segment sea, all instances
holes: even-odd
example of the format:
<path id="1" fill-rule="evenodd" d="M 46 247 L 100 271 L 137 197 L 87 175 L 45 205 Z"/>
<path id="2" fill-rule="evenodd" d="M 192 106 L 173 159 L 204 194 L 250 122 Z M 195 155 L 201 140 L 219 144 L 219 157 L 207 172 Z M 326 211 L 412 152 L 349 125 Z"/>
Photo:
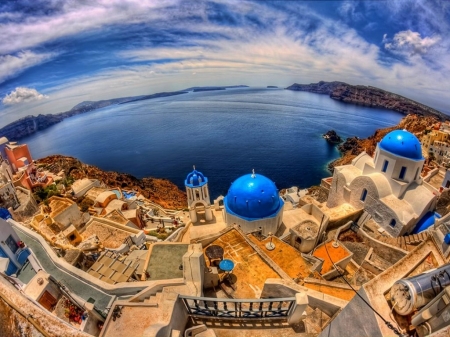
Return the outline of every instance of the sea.
<path id="1" fill-rule="evenodd" d="M 280 89 L 250 87 L 213 91 L 191 92 L 179 95 L 111 106 L 72 117 L 22 140 L 29 145 L 33 158 L 40 158 L 54 154 L 73 156 L 85 163 L 97 166 L 103 170 L 128 173 L 139 178 L 148 177 L 166 178 L 184 190 L 184 179 L 194 166 L 208 178 L 210 193 L 213 198 L 226 194 L 232 182 L 239 177 L 255 170 L 256 174 L 262 174 L 274 181 L 279 189 L 295 186 L 305 188 L 320 184 L 321 179 L 331 175 L 327 168 L 327 164 L 340 156 L 337 146 L 329 143 L 322 138 L 322 134 L 333 128 L 342 138 L 357 136 L 362 138 L 370 136 L 376 129 L 392 126 L 398 123 L 404 115 L 392 111 L 347 104 L 332 99 L 325 95 Z"/>

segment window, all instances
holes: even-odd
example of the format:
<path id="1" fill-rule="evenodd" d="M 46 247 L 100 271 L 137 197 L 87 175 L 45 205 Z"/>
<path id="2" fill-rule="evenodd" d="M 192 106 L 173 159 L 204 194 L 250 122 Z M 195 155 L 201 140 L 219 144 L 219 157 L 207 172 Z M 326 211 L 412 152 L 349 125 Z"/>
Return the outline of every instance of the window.
<path id="1" fill-rule="evenodd" d="M 363 202 L 365 201 L 367 194 L 367 189 L 364 188 L 362 192 L 360 200 Z"/>
<path id="2" fill-rule="evenodd" d="M 15 253 L 18 249 L 19 248 L 13 237 L 10 235 L 5 241 L 6 244 L 12 252 L 13 253 Z"/>
<path id="3" fill-rule="evenodd" d="M 400 177 L 398 178 L 403 180 L 405 176 L 407 168 L 404 166 L 402 166 L 399 176 Z"/>
<path id="4" fill-rule="evenodd" d="M 391 227 L 395 227 L 396 225 L 396 220 L 394 219 L 392 219 L 389 224 L 390 224 Z"/>
<path id="5" fill-rule="evenodd" d="M 389 162 L 386 160 L 385 160 L 383 164 L 382 171 L 382 172 L 386 172 L 388 167 Z"/>

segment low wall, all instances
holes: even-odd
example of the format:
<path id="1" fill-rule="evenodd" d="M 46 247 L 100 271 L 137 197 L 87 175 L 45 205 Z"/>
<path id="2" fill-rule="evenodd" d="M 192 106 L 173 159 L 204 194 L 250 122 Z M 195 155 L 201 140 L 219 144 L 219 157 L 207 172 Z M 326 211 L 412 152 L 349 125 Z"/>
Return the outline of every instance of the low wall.
<path id="1" fill-rule="evenodd" d="M 362 208 L 361 210 L 357 210 L 352 213 L 350 213 L 338 218 L 330 218 L 330 220 L 327 227 L 327 230 L 335 229 L 340 227 L 346 224 L 347 222 L 352 221 L 356 222 L 356 221 L 362 214 L 364 210 Z"/>
<path id="2" fill-rule="evenodd" d="M 308 298 L 308 305 L 314 309 L 318 308 L 329 316 L 332 317 L 339 312 L 346 306 L 348 302 L 344 300 L 307 288 L 291 282 L 286 282 L 285 280 L 275 279 L 267 279 L 265 283 L 261 294 L 261 298 L 275 298 L 294 297 L 296 293 L 304 292 Z"/>

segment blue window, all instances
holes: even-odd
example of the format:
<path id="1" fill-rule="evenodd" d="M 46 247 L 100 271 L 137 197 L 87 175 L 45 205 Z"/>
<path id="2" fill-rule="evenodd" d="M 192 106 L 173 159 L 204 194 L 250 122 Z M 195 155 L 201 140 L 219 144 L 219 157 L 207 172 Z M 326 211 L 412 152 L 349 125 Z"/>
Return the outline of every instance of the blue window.
<path id="1" fill-rule="evenodd" d="M 396 221 L 397 220 L 393 219 L 390 221 L 390 226 L 393 227 L 397 226 L 396 225 Z"/>
<path id="2" fill-rule="evenodd" d="M 405 176 L 406 172 L 406 170 L 407 168 L 403 166 L 402 167 L 399 175 L 399 179 L 402 179 L 403 180 Z"/>
<path id="3" fill-rule="evenodd" d="M 382 172 L 386 172 L 388 167 L 389 162 L 386 160 L 385 160 L 383 164 Z"/>
<path id="4" fill-rule="evenodd" d="M 364 202 L 366 198 L 367 194 L 367 189 L 364 188 L 362 192 L 360 200 Z"/>

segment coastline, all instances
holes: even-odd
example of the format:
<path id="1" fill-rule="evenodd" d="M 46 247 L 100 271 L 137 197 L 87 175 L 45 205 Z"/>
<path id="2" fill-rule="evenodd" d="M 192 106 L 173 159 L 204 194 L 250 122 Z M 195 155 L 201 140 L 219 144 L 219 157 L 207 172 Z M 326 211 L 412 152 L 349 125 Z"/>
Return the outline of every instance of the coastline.
<path id="1" fill-rule="evenodd" d="M 341 157 L 330 162 L 327 167 L 329 172 L 333 173 L 334 167 L 344 165 L 350 164 L 353 159 L 362 152 L 366 151 L 369 155 L 373 155 L 377 144 L 388 132 L 398 129 L 405 129 L 417 135 L 424 131 L 427 128 L 440 121 L 435 116 L 420 116 L 413 114 L 409 114 L 400 121 L 396 126 L 385 128 L 375 130 L 373 134 L 367 138 L 350 137 L 345 140 L 338 148 L 341 154 Z"/>

